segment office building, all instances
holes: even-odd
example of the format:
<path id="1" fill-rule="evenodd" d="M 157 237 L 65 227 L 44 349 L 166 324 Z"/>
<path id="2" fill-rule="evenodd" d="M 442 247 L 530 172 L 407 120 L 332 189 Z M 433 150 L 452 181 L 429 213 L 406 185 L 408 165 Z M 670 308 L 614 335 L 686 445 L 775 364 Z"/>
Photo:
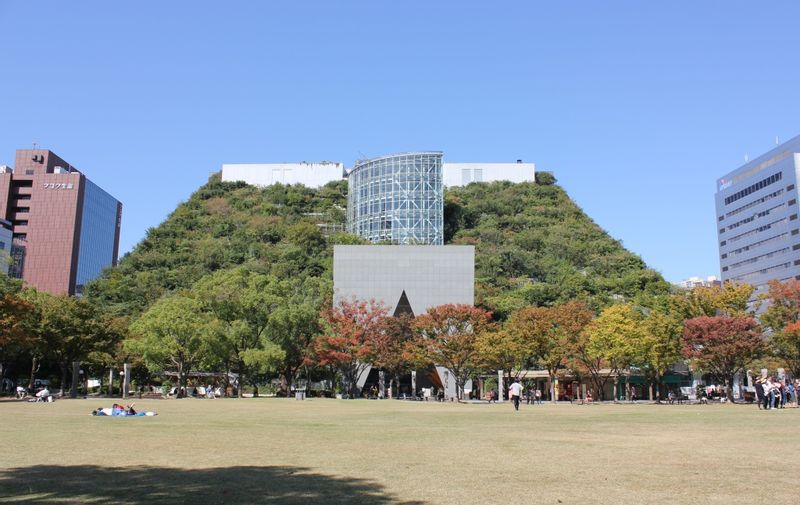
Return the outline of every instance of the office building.
<path id="1" fill-rule="evenodd" d="M 715 196 L 721 275 L 722 281 L 734 281 L 750 284 L 755 287 L 754 298 L 767 290 L 767 283 L 772 280 L 800 279 L 800 221 L 798 217 L 798 204 L 797 173 L 800 168 L 800 135 L 752 160 L 721 178 L 717 182 L 717 192 Z"/>
<path id="2" fill-rule="evenodd" d="M 13 235 L 12 224 L 10 221 L 4 219 L 0 219 L 0 270 L 6 274 L 8 274 L 11 263 L 11 251 Z M 0 166 L 0 170 L 4 169 Z"/>
<path id="3" fill-rule="evenodd" d="M 23 279 L 28 285 L 53 294 L 80 294 L 85 283 L 98 276 L 104 267 L 115 265 L 117 260 L 122 204 L 64 160 L 49 150 L 17 150 L 14 168 L 0 171 L 0 218 L 10 220 L 13 234 L 11 255 L 13 259 L 9 274 Z"/>

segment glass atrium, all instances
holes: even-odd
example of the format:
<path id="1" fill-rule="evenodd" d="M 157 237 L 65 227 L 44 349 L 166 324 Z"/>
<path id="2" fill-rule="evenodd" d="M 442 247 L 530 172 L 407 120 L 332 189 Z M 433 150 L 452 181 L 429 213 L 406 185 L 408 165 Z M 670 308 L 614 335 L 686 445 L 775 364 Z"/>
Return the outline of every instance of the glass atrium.
<path id="1" fill-rule="evenodd" d="M 392 155 L 366 160 L 358 160 L 348 176 L 348 231 L 375 243 L 380 242 L 399 244 L 443 245 L 443 199 L 442 152 L 416 152 Z"/>

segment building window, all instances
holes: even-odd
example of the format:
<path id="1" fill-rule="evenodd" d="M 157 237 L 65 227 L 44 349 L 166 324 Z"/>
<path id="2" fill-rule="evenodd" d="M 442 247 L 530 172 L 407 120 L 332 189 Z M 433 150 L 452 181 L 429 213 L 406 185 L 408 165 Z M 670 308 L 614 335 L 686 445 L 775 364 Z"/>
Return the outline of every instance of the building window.
<path id="1" fill-rule="evenodd" d="M 782 171 L 772 175 L 726 198 L 725 199 L 725 206 L 748 195 L 782 179 Z"/>

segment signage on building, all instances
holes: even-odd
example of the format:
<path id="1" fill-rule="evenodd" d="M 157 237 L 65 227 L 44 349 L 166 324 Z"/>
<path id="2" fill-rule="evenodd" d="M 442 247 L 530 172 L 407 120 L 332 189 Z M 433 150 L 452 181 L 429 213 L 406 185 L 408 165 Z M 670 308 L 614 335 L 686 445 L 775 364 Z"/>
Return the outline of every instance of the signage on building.
<path id="1" fill-rule="evenodd" d="M 74 186 L 73 183 L 44 183 L 44 185 L 43 185 L 45 189 L 73 189 Z"/>

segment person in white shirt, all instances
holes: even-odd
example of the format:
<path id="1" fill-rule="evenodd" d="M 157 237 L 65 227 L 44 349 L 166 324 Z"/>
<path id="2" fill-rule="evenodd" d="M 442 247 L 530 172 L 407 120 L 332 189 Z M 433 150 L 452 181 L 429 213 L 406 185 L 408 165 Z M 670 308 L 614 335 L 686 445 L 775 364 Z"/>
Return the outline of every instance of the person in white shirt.
<path id="1" fill-rule="evenodd" d="M 36 394 L 37 401 L 47 401 L 50 396 L 50 392 L 46 387 L 44 388 L 38 392 Z"/>
<path id="2" fill-rule="evenodd" d="M 524 389 L 516 378 L 509 388 L 509 395 L 514 403 L 515 410 L 519 410 L 519 406 L 521 394 Z"/>

